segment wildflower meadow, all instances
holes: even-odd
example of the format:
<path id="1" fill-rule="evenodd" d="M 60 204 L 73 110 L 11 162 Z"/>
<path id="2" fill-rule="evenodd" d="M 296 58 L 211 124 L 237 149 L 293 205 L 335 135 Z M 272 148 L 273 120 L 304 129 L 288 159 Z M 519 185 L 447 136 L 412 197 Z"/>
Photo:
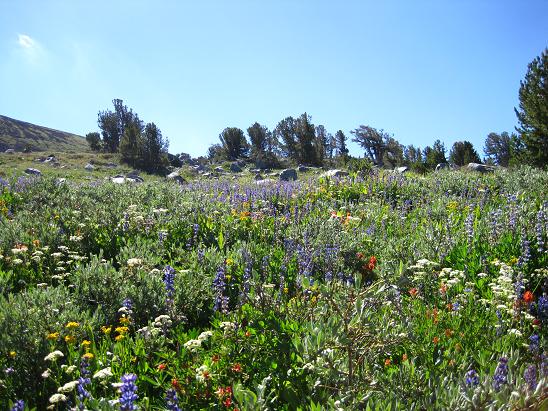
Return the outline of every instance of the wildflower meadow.
<path id="1" fill-rule="evenodd" d="M 548 172 L 524 167 L 513 170 L 500 169 L 488 174 L 447 170 L 426 175 L 375 170 L 340 178 L 320 177 L 313 173 L 299 175 L 298 181 L 267 181 L 260 184 L 249 178 L 199 179 L 180 185 L 168 181 L 118 185 L 109 181 L 75 182 L 47 177 L 23 177 L 0 180 L 0 403 L 3 410 L 35 410 L 388 410 L 542 409 L 548 406 L 548 355 L 546 344 L 548 321 L 547 194 Z"/>

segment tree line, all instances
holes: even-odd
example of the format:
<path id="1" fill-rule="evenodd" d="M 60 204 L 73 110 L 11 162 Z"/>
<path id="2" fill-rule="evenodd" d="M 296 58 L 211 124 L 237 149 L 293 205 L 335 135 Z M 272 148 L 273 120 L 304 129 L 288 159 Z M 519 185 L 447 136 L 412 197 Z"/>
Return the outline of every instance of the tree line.
<path id="1" fill-rule="evenodd" d="M 91 132 L 86 135 L 86 139 L 92 150 L 114 153 L 119 152 L 122 161 L 133 167 L 145 170 L 154 173 L 162 173 L 168 164 L 168 150 L 169 144 L 168 139 L 163 137 L 159 128 L 152 122 L 145 124 L 133 110 L 124 105 L 122 99 L 113 99 L 114 110 L 98 111 L 98 126 L 101 132 Z"/>
<path id="2" fill-rule="evenodd" d="M 212 145 L 207 152 L 210 160 L 234 160 L 240 158 L 248 158 L 255 162 L 258 167 L 272 167 L 285 160 L 295 163 L 316 166 L 323 166 L 341 162 L 346 163 L 351 160 L 347 146 L 347 137 L 341 129 L 333 135 L 326 131 L 323 125 L 314 126 L 310 117 L 306 112 L 296 118 L 288 117 L 280 121 L 272 131 L 256 122 L 247 129 L 247 139 L 243 130 L 235 127 L 224 128 L 219 137 L 220 143 Z M 488 133 L 483 150 L 485 163 L 506 166 L 527 163 L 540 167 L 546 167 L 548 159 L 548 48 L 529 64 L 524 80 L 520 84 L 519 95 L 520 107 L 515 109 L 519 125 L 516 129 L 517 133 Z M 459 167 L 472 162 L 481 163 L 480 157 L 470 140 L 456 141 L 448 152 L 441 140 L 436 140 L 433 145 L 420 148 L 413 145 L 404 146 L 390 134 L 381 129 L 377 129 L 368 125 L 361 125 L 349 133 L 353 136 L 352 141 L 357 143 L 364 151 L 365 158 L 377 166 L 388 167 L 408 166 L 418 171 L 425 171 L 435 168 L 437 164 L 449 162 Z"/>
<path id="3" fill-rule="evenodd" d="M 236 127 L 227 127 L 219 134 L 219 143 L 210 146 L 206 155 L 211 162 L 244 159 L 254 162 L 257 168 L 273 168 L 290 163 L 322 167 L 364 161 L 350 157 L 348 146 L 348 136 L 340 129 L 333 135 L 322 125 L 314 125 L 310 116 L 306 112 L 297 117 L 290 116 L 281 120 L 272 131 L 255 121 L 246 131 Z M 519 97 L 519 107 L 515 109 L 519 125 L 514 133 L 489 133 L 484 144 L 484 162 L 504 166 L 527 163 L 544 168 L 548 163 L 548 49 L 545 50 L 529 64 L 524 80 L 520 82 Z M 126 107 L 120 99 L 113 100 L 114 109 L 98 112 L 98 126 L 101 132 L 88 133 L 86 138 L 91 148 L 96 151 L 119 152 L 123 161 L 135 167 L 154 172 L 161 172 L 168 164 L 168 142 L 154 123 L 144 124 L 136 113 Z M 365 161 L 380 167 L 390 167 L 407 166 L 418 172 L 424 172 L 435 168 L 437 164 L 449 162 L 459 167 L 472 162 L 481 163 L 480 157 L 470 140 L 456 141 L 448 152 L 443 142 L 438 139 L 432 145 L 422 148 L 411 145 L 403 146 L 392 134 L 368 125 L 361 125 L 350 132 L 353 141 L 363 149 Z M 179 158 L 189 156 L 182 152 Z"/>

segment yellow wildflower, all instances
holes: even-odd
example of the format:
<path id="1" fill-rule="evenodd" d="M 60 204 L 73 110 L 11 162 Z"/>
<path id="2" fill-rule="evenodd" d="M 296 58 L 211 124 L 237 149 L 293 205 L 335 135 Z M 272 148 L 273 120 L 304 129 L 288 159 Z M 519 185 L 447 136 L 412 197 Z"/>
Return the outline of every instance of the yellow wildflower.
<path id="1" fill-rule="evenodd" d="M 76 339 L 75 337 L 71 335 L 66 335 L 64 339 L 67 344 L 75 343 Z"/>
<path id="2" fill-rule="evenodd" d="M 126 325 L 130 323 L 130 319 L 127 317 L 124 316 L 119 319 L 119 321 L 120 323 Z"/>
<path id="3" fill-rule="evenodd" d="M 9 355 L 11 358 L 15 358 L 17 354 L 16 353 L 15 351 L 10 351 Z"/>
<path id="4" fill-rule="evenodd" d="M 114 330 L 119 334 L 124 334 L 128 332 L 129 330 L 129 328 L 125 326 L 121 326 L 123 327 L 118 327 Z"/>
<path id="5" fill-rule="evenodd" d="M 122 334 L 119 335 L 115 337 L 115 341 L 117 341 L 117 342 L 122 340 L 122 338 L 123 340 L 125 336 Z"/>
<path id="6" fill-rule="evenodd" d="M 110 326 L 102 326 L 101 329 L 102 332 L 107 335 L 111 333 L 112 327 Z"/>
<path id="7" fill-rule="evenodd" d="M 89 360 L 90 360 L 94 358 L 94 354 L 87 352 L 89 353 L 86 353 L 81 357 L 86 359 Z"/>
<path id="8" fill-rule="evenodd" d="M 70 329 L 79 327 L 80 324 L 77 322 L 72 321 L 67 323 L 66 328 Z"/>
<path id="9" fill-rule="evenodd" d="M 226 259 L 226 265 L 229 266 L 233 265 L 234 262 L 232 258 L 231 259 L 230 257 Z"/>
<path id="10" fill-rule="evenodd" d="M 50 340 L 57 340 L 59 336 L 59 332 L 52 332 L 54 333 L 50 333 L 47 335 L 47 339 Z"/>
<path id="11" fill-rule="evenodd" d="M 88 340 L 84 340 L 81 342 L 81 346 L 87 349 L 91 344 L 92 343 Z"/>

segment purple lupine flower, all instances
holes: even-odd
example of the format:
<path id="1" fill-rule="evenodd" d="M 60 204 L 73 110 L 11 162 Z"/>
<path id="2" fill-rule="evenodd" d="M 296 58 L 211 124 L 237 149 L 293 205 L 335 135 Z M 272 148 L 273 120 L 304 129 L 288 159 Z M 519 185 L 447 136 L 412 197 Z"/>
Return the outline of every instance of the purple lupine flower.
<path id="1" fill-rule="evenodd" d="M 203 249 L 199 249 L 197 253 L 197 259 L 199 264 L 202 264 L 204 260 L 205 255 L 205 251 Z"/>
<path id="2" fill-rule="evenodd" d="M 465 382 L 466 386 L 470 387 L 474 387 L 478 385 L 479 385 L 479 376 L 477 372 L 475 370 L 471 369 L 465 375 Z"/>
<path id="3" fill-rule="evenodd" d="M 178 399 L 175 389 L 172 388 L 166 391 L 166 404 L 167 410 L 172 411 L 181 411 L 181 409 L 178 405 L 179 400 Z"/>
<path id="4" fill-rule="evenodd" d="M 543 352 L 540 357 L 540 374 L 542 378 L 544 378 L 548 377 L 548 355 L 545 353 L 547 352 Z"/>
<path id="5" fill-rule="evenodd" d="M 548 322 L 548 298 L 544 295 L 540 297 L 539 298 L 537 304 L 537 315 L 538 317 L 543 323 Z"/>
<path id="6" fill-rule="evenodd" d="M 524 374 L 524 379 L 526 382 L 530 391 L 534 391 L 536 389 L 537 383 L 537 370 L 535 365 L 531 364 L 525 369 Z"/>
<path id="7" fill-rule="evenodd" d="M 124 213 L 124 222 L 122 226 L 123 231 L 128 231 L 129 229 L 129 215 L 128 213 Z"/>
<path id="8" fill-rule="evenodd" d="M 529 262 L 531 258 L 530 241 L 529 241 L 524 233 L 522 236 L 521 242 L 521 246 L 522 252 L 518 260 L 518 265 L 519 267 L 523 267 L 525 265 Z"/>
<path id="9" fill-rule="evenodd" d="M 6 375 L 10 375 L 15 372 L 15 369 L 13 367 L 9 367 L 5 369 L 4 368 L 4 372 Z"/>
<path id="10" fill-rule="evenodd" d="M 544 243 L 543 228 L 545 227 L 546 221 L 546 216 L 543 210 L 541 209 L 540 209 L 537 214 L 537 220 L 535 228 L 535 231 L 537 243 L 538 252 L 542 254 L 544 251 Z"/>
<path id="11" fill-rule="evenodd" d="M 269 260 L 269 256 L 267 255 L 265 255 L 262 260 L 261 269 L 261 282 L 265 282 L 267 280 L 268 276 Z"/>
<path id="12" fill-rule="evenodd" d="M 503 332 L 503 328 L 504 324 L 503 323 L 501 311 L 497 309 L 496 312 L 497 318 L 498 320 L 498 324 L 496 328 L 496 334 L 497 336 L 501 336 Z"/>
<path id="13" fill-rule="evenodd" d="M 475 216 L 473 210 L 471 210 L 467 217 L 465 221 L 465 229 L 467 236 L 469 245 L 471 243 L 472 243 L 474 235 L 474 222 Z"/>
<path id="14" fill-rule="evenodd" d="M 529 339 L 530 342 L 529 347 L 529 351 L 535 355 L 539 353 L 539 335 L 535 334 L 532 334 Z"/>
<path id="15" fill-rule="evenodd" d="M 13 405 L 11 409 L 11 411 L 24 411 L 25 405 L 24 401 L 22 400 L 17 400 Z"/>
<path id="16" fill-rule="evenodd" d="M 243 280 L 242 299 L 243 301 L 247 298 L 250 291 L 251 284 L 250 283 L 252 275 L 252 271 L 253 263 L 251 256 L 246 249 L 243 253 L 245 267 L 244 268 Z"/>
<path id="17" fill-rule="evenodd" d="M 120 411 L 133 411 L 137 409 L 135 402 L 138 398 L 137 391 L 137 387 L 135 383 L 137 376 L 134 374 L 126 374 L 121 377 L 122 386 L 120 388 L 121 395 L 119 400 L 120 406 Z"/>
<path id="18" fill-rule="evenodd" d="M 83 410 L 86 408 L 84 402 L 86 398 L 91 398 L 91 394 L 86 390 L 85 386 L 91 383 L 90 377 L 91 373 L 88 368 L 90 364 L 87 358 L 83 357 L 80 364 L 80 378 L 78 379 L 79 383 L 77 387 L 77 395 L 79 404 L 78 409 Z"/>
<path id="19" fill-rule="evenodd" d="M 224 262 L 218 269 L 215 277 L 213 281 L 213 286 L 216 295 L 215 300 L 214 307 L 214 311 L 220 311 L 224 313 L 228 312 L 228 297 L 224 296 L 224 293 L 226 285 L 226 262 Z"/>
<path id="20" fill-rule="evenodd" d="M 173 305 L 173 298 L 175 290 L 174 286 L 175 274 L 175 270 L 172 266 L 167 265 L 164 269 L 163 281 L 165 285 L 166 293 L 166 305 L 170 307 Z"/>
<path id="21" fill-rule="evenodd" d="M 505 357 L 500 357 L 498 365 L 493 376 L 493 385 L 494 389 L 498 392 L 502 387 L 504 385 L 508 383 L 508 378 L 507 380 L 508 372 L 508 359 Z"/>
<path id="22" fill-rule="evenodd" d="M 167 237 L 167 232 L 163 230 L 162 230 L 158 232 L 158 237 L 159 245 L 162 246 L 164 242 Z"/>
<path id="23" fill-rule="evenodd" d="M 524 286 L 523 279 L 523 275 L 519 274 L 514 284 L 514 288 L 516 296 L 516 300 L 521 300 L 523 296 L 525 287 Z"/>

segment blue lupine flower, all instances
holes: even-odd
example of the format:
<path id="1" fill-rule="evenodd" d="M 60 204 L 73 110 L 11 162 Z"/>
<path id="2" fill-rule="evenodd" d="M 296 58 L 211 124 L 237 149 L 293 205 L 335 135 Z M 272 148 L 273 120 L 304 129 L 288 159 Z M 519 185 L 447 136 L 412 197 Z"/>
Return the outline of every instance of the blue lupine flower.
<path id="1" fill-rule="evenodd" d="M 537 383 L 537 370 L 535 365 L 531 364 L 525 369 L 524 374 L 524 379 L 526 382 L 528 386 L 529 390 L 533 391 L 536 389 Z"/>
<path id="2" fill-rule="evenodd" d="M 121 411 L 133 411 L 137 409 L 135 402 L 138 398 L 137 391 L 137 387 L 135 383 L 137 376 L 134 374 L 126 374 L 121 377 L 122 387 L 121 385 L 120 389 L 121 394 L 119 402 Z"/>
<path id="3" fill-rule="evenodd" d="M 507 384 L 508 382 L 507 378 L 508 374 L 508 359 L 505 357 L 500 357 L 498 365 L 493 376 L 493 386 L 496 391 L 500 391 L 503 385 Z"/>
<path id="4" fill-rule="evenodd" d="M 22 400 L 17 400 L 13 405 L 11 409 L 11 411 L 24 411 L 25 405 L 24 401 Z"/>
<path id="5" fill-rule="evenodd" d="M 460 303 L 458 302 L 454 302 L 452 305 L 453 312 L 454 311 L 458 311 L 460 308 Z"/>
<path id="6" fill-rule="evenodd" d="M 465 230 L 467 235 L 468 241 L 468 243 L 471 243 L 473 239 L 474 235 L 474 221 L 475 217 L 473 212 L 470 212 L 467 217 L 465 221 Z"/>
<path id="7" fill-rule="evenodd" d="M 83 357 L 80 364 L 80 378 L 78 379 L 79 383 L 77 387 L 77 391 L 79 406 L 79 410 L 84 410 L 85 406 L 84 402 L 86 398 L 91 398 L 91 394 L 86 390 L 85 386 L 91 383 L 90 377 L 91 373 L 88 368 L 89 368 L 89 363 L 87 358 Z"/>
<path id="8" fill-rule="evenodd" d="M 181 409 L 178 405 L 178 401 L 179 401 L 175 390 L 171 388 L 166 393 L 166 405 L 168 410 L 171 411 L 181 411 Z"/>
<path id="9" fill-rule="evenodd" d="M 543 323 L 548 321 L 548 298 L 544 295 L 538 299 L 537 308 L 537 313 L 538 317 Z"/>
<path id="10" fill-rule="evenodd" d="M 540 209 L 537 214 L 537 220 L 535 228 L 535 231 L 537 243 L 538 252 L 542 254 L 544 251 L 544 246 L 543 227 L 545 226 L 546 216 L 543 210 L 541 209 Z"/>
<path id="11" fill-rule="evenodd" d="M 535 334 L 532 334 L 529 339 L 530 343 L 529 348 L 530 352 L 534 354 L 538 354 L 539 350 L 539 335 Z"/>
<path id="12" fill-rule="evenodd" d="M 225 274 L 226 268 L 224 262 L 218 269 L 215 277 L 213 281 L 213 287 L 215 291 L 216 297 L 215 296 L 214 310 L 217 311 L 228 312 L 228 298 L 224 296 L 224 293 L 226 285 L 225 281 L 226 279 Z"/>
<path id="13" fill-rule="evenodd" d="M 530 241 L 529 241 L 524 233 L 522 236 L 521 243 L 522 254 L 520 256 L 518 260 L 518 265 L 519 267 L 523 267 L 525 265 L 529 262 L 531 258 Z"/>
<path id="14" fill-rule="evenodd" d="M 477 372 L 475 370 L 471 369 L 465 375 L 465 384 L 469 387 L 474 387 L 478 385 L 479 385 L 479 376 Z"/>
<path id="15" fill-rule="evenodd" d="M 166 304 L 170 307 L 173 303 L 173 297 L 175 289 L 174 286 L 175 273 L 175 269 L 168 265 L 164 268 L 164 274 L 163 281 L 165 285 L 166 291 Z"/>

